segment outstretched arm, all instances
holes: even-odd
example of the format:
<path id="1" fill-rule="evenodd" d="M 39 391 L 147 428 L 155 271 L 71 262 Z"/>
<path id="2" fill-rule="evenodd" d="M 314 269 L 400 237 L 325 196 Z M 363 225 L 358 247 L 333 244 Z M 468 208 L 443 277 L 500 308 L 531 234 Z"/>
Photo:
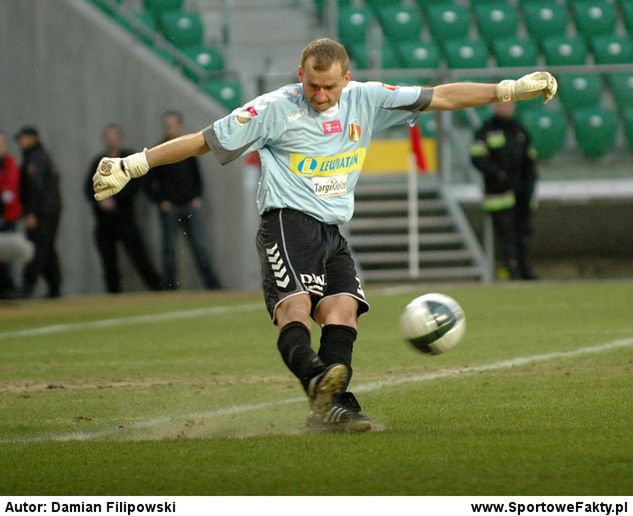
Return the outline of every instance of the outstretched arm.
<path id="1" fill-rule="evenodd" d="M 96 199 L 100 201 L 117 193 L 124 188 L 130 179 L 140 177 L 148 172 L 149 168 L 178 162 L 192 156 L 200 156 L 210 151 L 202 132 L 188 134 L 123 158 L 102 158 L 93 177 L 93 187 Z"/>
<path id="2" fill-rule="evenodd" d="M 202 132 L 197 132 L 184 135 L 160 144 L 145 151 L 148 164 L 150 168 L 167 164 L 176 163 L 193 156 L 199 156 L 205 154 L 210 151 Z"/>
<path id="3" fill-rule="evenodd" d="M 479 106 L 496 102 L 498 101 L 496 91 L 496 84 L 489 84 L 466 82 L 461 83 L 450 83 L 433 87 L 433 96 L 430 104 L 427 110 L 454 110 Z"/>
<path id="4" fill-rule="evenodd" d="M 487 84 L 467 82 L 459 83 L 451 83 L 434 87 L 432 101 L 426 110 L 453 110 L 480 106 L 496 102 L 503 102 L 532 99 L 542 95 L 544 102 L 548 102 L 557 92 L 557 80 L 548 72 L 538 71 L 524 76 L 517 80 L 504 80 L 496 84 Z"/>

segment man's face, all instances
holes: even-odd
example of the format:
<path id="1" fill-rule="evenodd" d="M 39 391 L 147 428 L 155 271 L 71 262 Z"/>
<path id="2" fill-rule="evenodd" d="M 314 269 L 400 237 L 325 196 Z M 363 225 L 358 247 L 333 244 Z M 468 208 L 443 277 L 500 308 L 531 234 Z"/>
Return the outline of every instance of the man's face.
<path id="1" fill-rule="evenodd" d="M 502 118 L 509 119 L 513 117 L 515 110 L 515 102 L 502 102 L 496 103 L 494 108 L 497 115 Z"/>
<path id="2" fill-rule="evenodd" d="M 350 72 L 343 73 L 340 62 L 334 62 L 328 70 L 324 71 L 315 71 L 312 66 L 314 58 L 310 57 L 306 61 L 303 67 L 299 66 L 298 75 L 299 79 L 303 86 L 304 95 L 312 108 L 318 112 L 322 112 L 336 105 L 340 98 L 343 88 L 349 83 L 350 77 Z"/>
<path id="3" fill-rule="evenodd" d="M 23 151 L 28 150 L 35 146 L 38 140 L 35 136 L 28 134 L 22 134 L 18 136 L 17 141 L 19 148 Z"/>
<path id="4" fill-rule="evenodd" d="M 110 127 L 105 130 L 104 135 L 104 140 L 106 147 L 110 149 L 119 148 L 121 141 L 121 133 L 119 129 L 114 127 Z"/>
<path id="5" fill-rule="evenodd" d="M 163 118 L 164 134 L 167 139 L 173 139 L 182 135 L 182 124 L 177 116 L 173 115 L 168 115 Z"/>

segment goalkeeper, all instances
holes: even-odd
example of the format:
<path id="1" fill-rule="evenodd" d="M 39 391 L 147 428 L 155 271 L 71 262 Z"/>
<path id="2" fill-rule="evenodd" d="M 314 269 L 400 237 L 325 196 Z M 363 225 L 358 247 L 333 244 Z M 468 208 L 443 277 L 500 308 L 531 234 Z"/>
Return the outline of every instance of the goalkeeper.
<path id="1" fill-rule="evenodd" d="M 372 421 L 363 414 L 354 395 L 347 390 L 352 373 L 352 349 L 357 336 L 358 317 L 369 309 L 347 244 L 338 227 L 352 217 L 354 192 L 373 131 L 404 123 L 414 124 L 420 111 L 453 110 L 494 103 L 543 97 L 545 103 L 555 95 L 558 83 L 550 73 L 538 71 L 516 80 L 504 80 L 497 84 L 451 83 L 430 88 L 393 86 L 374 82 L 355 82 L 350 80 L 349 59 L 344 47 L 333 39 L 321 38 L 309 43 L 303 51 L 298 69 L 298 82 L 260 96 L 199 132 L 189 134 L 124 158 L 102 158 L 93 179 L 96 200 L 100 200 L 117 193 L 132 179 L 146 174 L 150 168 L 176 162 L 211 151 L 222 165 L 247 152 L 257 150 L 261 159 L 262 172 L 257 197 L 258 210 L 261 217 L 257 240 L 265 302 L 273 323 L 279 327 L 278 348 L 284 363 L 299 380 L 309 399 L 311 411 L 307 421 L 308 429 L 328 431 L 366 431 L 372 429 Z M 311 319 L 321 327 L 318 353 L 311 346 Z"/>

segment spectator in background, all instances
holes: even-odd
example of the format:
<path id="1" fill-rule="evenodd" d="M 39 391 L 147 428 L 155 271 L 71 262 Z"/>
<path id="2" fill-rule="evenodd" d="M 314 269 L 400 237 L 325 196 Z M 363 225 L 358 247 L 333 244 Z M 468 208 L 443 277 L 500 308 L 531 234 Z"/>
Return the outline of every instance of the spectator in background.
<path id="1" fill-rule="evenodd" d="M 6 136 L 4 132 L 0 131 L 0 232 L 4 235 L 16 232 L 16 224 L 22 214 L 22 207 L 20 199 L 20 172 L 15 158 L 7 152 Z M 15 282 L 12 274 L 11 265 L 8 261 L 0 261 L 0 299 L 13 298 L 17 296 L 17 291 Z"/>
<path id="2" fill-rule="evenodd" d="M 537 177 L 535 157 L 537 152 L 530 146 L 530 138 L 523 126 L 514 118 L 515 104 L 511 102 L 495 104 L 494 115 L 482 125 L 475 135 L 475 140 L 471 148 L 471 158 L 473 165 L 483 174 L 485 193 L 483 209 L 491 214 L 494 229 L 506 275 L 513 280 L 532 280 L 537 278 L 532 266 L 530 255 L 530 244 L 533 232 L 532 217 L 533 199 Z"/>
<path id="3" fill-rule="evenodd" d="M 93 159 L 88 170 L 85 185 L 85 192 L 93 208 L 96 224 L 94 233 L 103 268 L 106 288 L 109 293 L 116 293 L 121 292 L 120 272 L 118 262 L 117 243 L 121 242 L 128 254 L 134 267 L 150 290 L 162 290 L 162 281 L 156 269 L 149 259 L 143 239 L 137 225 L 136 220 L 134 201 L 140 186 L 141 182 L 133 187 L 101 201 L 96 201 L 93 194 L 92 177 L 95 169 L 102 157 L 122 157 L 128 155 L 131 151 L 121 148 L 123 134 L 121 128 L 115 124 L 109 124 L 104 128 L 103 135 L 105 149 Z"/>
<path id="4" fill-rule="evenodd" d="M 24 267 L 22 293 L 24 297 L 31 297 L 38 278 L 42 274 L 48 285 L 47 298 L 58 298 L 61 294 L 61 273 L 55 243 L 61 211 L 61 198 L 59 186 L 59 178 L 54 165 L 40 141 L 38 131 L 33 127 L 23 127 L 15 136 L 23 155 L 21 170 L 21 193 L 27 238 L 32 241 L 35 247 L 35 257 Z"/>
<path id="5" fill-rule="evenodd" d="M 189 244 L 204 285 L 208 289 L 220 289 L 221 285 L 212 268 L 206 243 L 205 231 L 201 216 L 202 182 L 197 157 L 190 157 L 177 163 L 155 167 L 147 179 L 146 186 L 148 195 L 156 202 L 159 208 L 163 241 L 162 245 L 164 273 L 167 289 L 178 289 L 176 254 L 175 252 L 178 227 L 182 227 Z M 167 111 L 162 118 L 164 133 L 164 142 L 177 138 L 183 134 L 183 117 L 179 112 Z"/>

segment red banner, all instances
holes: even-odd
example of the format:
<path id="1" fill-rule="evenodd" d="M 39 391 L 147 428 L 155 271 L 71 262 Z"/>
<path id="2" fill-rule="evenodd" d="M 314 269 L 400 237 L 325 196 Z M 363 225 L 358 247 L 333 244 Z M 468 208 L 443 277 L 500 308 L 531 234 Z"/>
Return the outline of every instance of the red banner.
<path id="1" fill-rule="evenodd" d="M 426 161 L 423 147 L 422 142 L 422 134 L 418 125 L 417 122 L 414 126 L 410 127 L 410 133 L 411 145 L 412 153 L 414 154 L 417 167 L 420 173 L 427 173 L 427 168 Z"/>

